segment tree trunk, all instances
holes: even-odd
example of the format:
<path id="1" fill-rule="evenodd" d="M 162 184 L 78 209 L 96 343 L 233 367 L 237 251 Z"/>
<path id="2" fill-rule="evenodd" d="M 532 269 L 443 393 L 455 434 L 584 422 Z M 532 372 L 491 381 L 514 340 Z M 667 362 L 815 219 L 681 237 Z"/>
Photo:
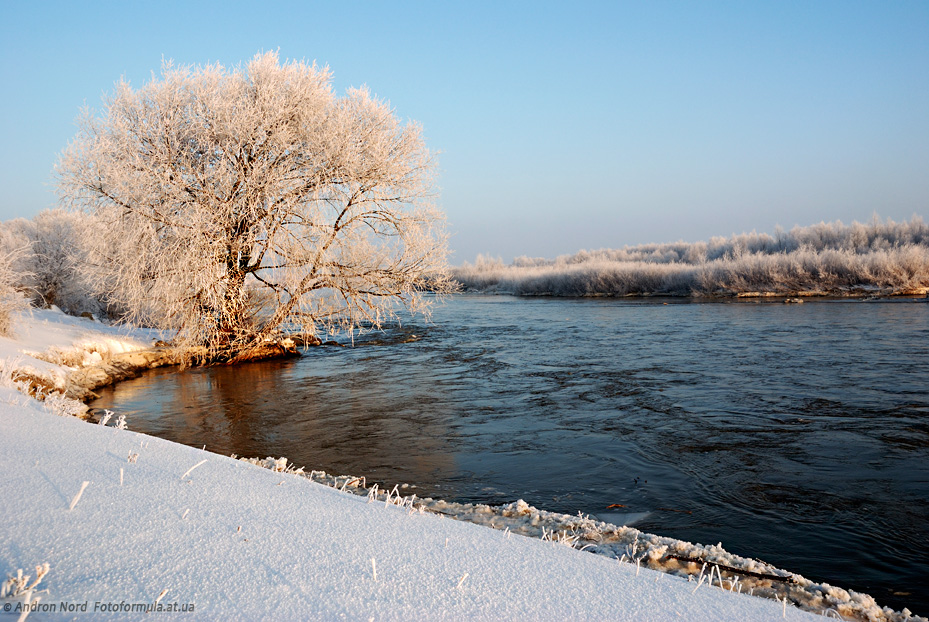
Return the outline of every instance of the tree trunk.
<path id="1" fill-rule="evenodd" d="M 247 293 L 245 287 L 246 274 L 238 269 L 233 269 L 228 276 L 220 313 L 219 321 L 221 340 L 221 345 L 234 350 L 244 345 L 252 335 L 252 330 L 247 311 Z"/>

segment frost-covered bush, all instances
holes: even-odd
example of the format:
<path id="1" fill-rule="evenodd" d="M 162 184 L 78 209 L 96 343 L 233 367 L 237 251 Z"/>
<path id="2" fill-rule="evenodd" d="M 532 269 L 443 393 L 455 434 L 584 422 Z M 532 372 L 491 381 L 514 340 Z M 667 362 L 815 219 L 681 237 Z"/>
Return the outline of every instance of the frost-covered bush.
<path id="1" fill-rule="evenodd" d="M 43 404 L 46 410 L 51 413 L 59 416 L 68 417 L 76 417 L 84 415 L 89 409 L 84 403 L 67 397 L 60 392 L 52 392 L 44 396 Z M 125 421 L 123 416 L 121 429 L 125 429 Z"/>
<path id="2" fill-rule="evenodd" d="M 897 292 L 929 287 L 929 227 L 917 216 L 903 224 L 875 219 L 869 224 L 822 223 L 808 227 L 796 227 L 788 233 L 778 229 L 774 236 L 752 232 L 727 238 L 715 237 L 708 242 L 639 245 L 616 250 L 582 251 L 552 259 L 517 257 L 511 265 L 481 256 L 476 262 L 452 269 L 452 276 L 469 291 L 502 291 L 520 294 L 579 296 L 647 294 L 706 295 L 747 292 L 786 293 L 802 291 L 839 291 L 858 288 L 873 288 Z"/>
<path id="3" fill-rule="evenodd" d="M 15 575 L 8 575 L 8 579 L 0 584 L 0 598 L 4 599 L 30 595 L 36 588 L 43 578 L 48 574 L 50 567 L 48 563 L 44 563 L 35 567 L 36 579 L 30 583 L 31 575 L 24 575 L 22 569 L 18 569 Z M 24 615 L 19 619 L 24 619 Z"/>
<path id="4" fill-rule="evenodd" d="M 25 252 L 24 248 L 15 249 L 4 251 L 0 246 L 0 336 L 11 336 L 13 314 L 26 309 L 29 305 L 27 300 L 19 288 L 20 284 L 23 279 L 23 273 L 16 268 Z"/>
<path id="5" fill-rule="evenodd" d="M 0 227 L 9 240 L 14 240 L 27 249 L 20 261 L 22 278 L 18 286 L 29 295 L 34 305 L 42 308 L 54 305 L 71 314 L 91 313 L 99 317 L 107 314 L 107 304 L 103 298 L 93 295 L 86 277 L 86 253 L 83 242 L 91 236 L 100 235 L 100 231 L 93 231 L 88 219 L 82 214 L 56 209 L 42 212 L 30 220 L 21 218 L 2 223 Z"/>

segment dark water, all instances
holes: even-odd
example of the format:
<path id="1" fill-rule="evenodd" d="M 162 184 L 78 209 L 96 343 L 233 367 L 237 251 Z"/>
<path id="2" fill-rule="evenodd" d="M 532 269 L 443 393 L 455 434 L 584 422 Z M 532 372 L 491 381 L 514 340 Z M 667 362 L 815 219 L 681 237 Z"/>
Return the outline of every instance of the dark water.
<path id="1" fill-rule="evenodd" d="M 300 359 L 183 372 L 156 371 L 107 391 L 92 405 L 126 412 L 129 428 L 224 454 L 287 457 L 296 464 L 339 474 L 367 475 L 368 481 L 415 484 L 417 495 L 495 504 L 522 498 L 540 508 L 574 514 L 579 511 L 610 519 L 605 506 L 622 503 L 630 513 L 647 513 L 636 528 L 700 543 L 721 543 L 733 553 L 763 559 L 812 579 L 870 593 L 883 605 L 929 615 L 929 306 L 908 301 L 819 301 L 796 305 L 769 303 L 708 303 L 458 296 L 437 310 L 430 325 L 417 320 L 356 342 L 356 348 L 317 347 Z"/>

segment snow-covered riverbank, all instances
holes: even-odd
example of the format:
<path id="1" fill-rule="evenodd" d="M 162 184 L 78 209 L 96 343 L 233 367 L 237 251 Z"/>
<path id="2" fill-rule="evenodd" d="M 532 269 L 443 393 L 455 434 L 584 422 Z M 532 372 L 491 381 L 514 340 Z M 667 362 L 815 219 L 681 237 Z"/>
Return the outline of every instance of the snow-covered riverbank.
<path id="1" fill-rule="evenodd" d="M 57 310 L 33 309 L 14 318 L 13 338 L 0 337 L 0 361 L 4 364 L 3 373 L 8 376 L 15 371 L 15 377 L 29 386 L 30 392 L 59 393 L 73 400 L 85 400 L 93 396 L 93 389 L 129 377 L 140 370 L 169 363 L 169 354 L 153 348 L 154 342 L 163 336 L 160 331 L 110 326 L 86 318 L 69 316 Z"/>
<path id="2" fill-rule="evenodd" d="M 726 620 L 807 619 L 811 614 L 777 602 L 731 592 L 732 581 L 694 581 L 646 569 L 651 551 L 657 559 L 673 549 L 693 556 L 696 547 L 628 530 L 613 529 L 586 519 L 553 515 L 514 503 L 507 511 L 441 503 L 394 505 L 373 494 L 368 498 L 339 491 L 293 473 L 283 473 L 121 429 L 98 425 L 52 414 L 62 403 L 43 404 L 17 392 L 5 378 L 0 384 L 0 495 L 4 528 L 0 533 L 0 575 L 34 572 L 35 565 L 48 563 L 51 569 L 36 588 L 47 589 L 30 619 L 137 619 L 140 609 L 174 608 L 192 619 L 454 619 L 519 617 L 529 619 L 660 619 Z M 3 370 L 23 369 L 64 389 L 80 369 L 89 370 L 115 354 L 146 349 L 155 335 L 142 331 L 129 333 L 45 310 L 16 322 L 16 340 L 0 339 Z M 813 596 L 803 604 L 822 613 L 852 615 L 862 619 L 905 619 L 905 615 L 879 609 L 869 597 L 803 582 L 795 587 Z M 558 543 L 515 535 L 535 535 L 544 525 L 557 525 L 600 540 L 604 555 L 592 555 Z M 621 563 L 606 555 L 625 546 L 632 534 L 641 564 Z M 499 527 L 495 529 L 454 520 L 437 512 Z M 14 611 L 23 597 L 9 601 Z M 346 482 L 315 477 L 340 486 Z"/>

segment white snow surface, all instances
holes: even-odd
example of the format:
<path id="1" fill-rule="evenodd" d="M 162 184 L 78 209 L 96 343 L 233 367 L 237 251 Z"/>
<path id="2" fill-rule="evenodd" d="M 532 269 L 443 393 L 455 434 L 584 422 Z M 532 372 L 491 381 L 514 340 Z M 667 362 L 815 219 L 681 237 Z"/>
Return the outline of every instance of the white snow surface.
<path id="1" fill-rule="evenodd" d="M 297 620 L 521 619 L 527 620 L 802 620 L 820 617 L 771 600 L 736 593 L 548 542 L 342 492 L 294 473 L 280 472 L 130 431 L 55 415 L 55 409 L 18 392 L 0 377 L 0 580 L 18 570 L 35 577 L 35 567 L 48 563 L 51 569 L 31 595 L 2 600 L 13 610 L 0 619 L 19 619 L 17 609 L 26 598 L 40 599 L 29 620 L 139 619 L 143 608 L 177 608 L 176 619 Z M 66 376 L 68 368 L 31 357 L 29 351 L 45 356 L 52 350 L 74 353 L 147 347 L 153 335 L 140 330 L 132 334 L 50 311 L 34 311 L 16 324 L 16 340 L 0 339 L 0 363 L 43 367 L 44 372 Z M 63 602 L 79 610 L 62 611 Z"/>
<path id="2" fill-rule="evenodd" d="M 0 403 L 0 497 L 3 501 L 0 564 L 9 573 L 48 562 L 52 570 L 39 586 L 48 589 L 39 604 L 88 603 L 87 614 L 36 611 L 29 619 L 136 619 L 139 612 L 93 612 L 96 603 L 152 603 L 166 589 L 161 605 L 194 603 L 194 613 L 174 614 L 194 619 L 277 620 L 341 619 L 386 620 L 432 619 L 657 620 L 782 620 L 783 608 L 776 602 L 692 584 L 682 579 L 642 569 L 588 553 L 435 515 L 377 503 L 287 473 L 277 473 L 239 461 L 125 430 L 95 425 L 45 412 L 36 406 Z M 787 607 L 787 619 L 807 619 L 811 614 Z M 67 509 L 85 481 L 89 483 L 72 511 Z"/>

